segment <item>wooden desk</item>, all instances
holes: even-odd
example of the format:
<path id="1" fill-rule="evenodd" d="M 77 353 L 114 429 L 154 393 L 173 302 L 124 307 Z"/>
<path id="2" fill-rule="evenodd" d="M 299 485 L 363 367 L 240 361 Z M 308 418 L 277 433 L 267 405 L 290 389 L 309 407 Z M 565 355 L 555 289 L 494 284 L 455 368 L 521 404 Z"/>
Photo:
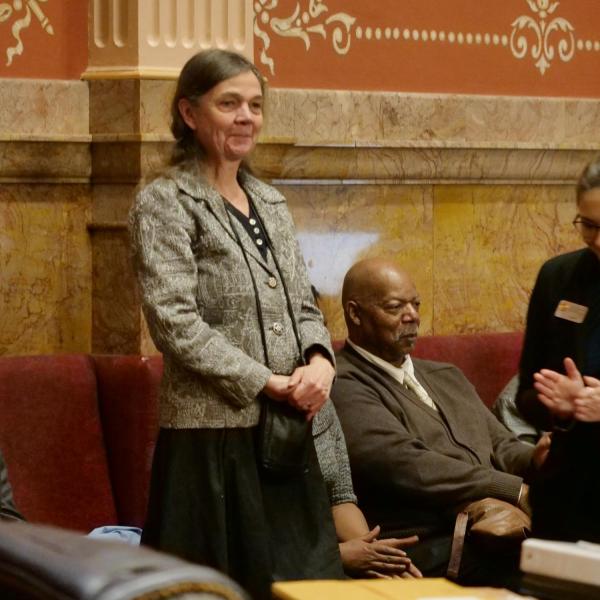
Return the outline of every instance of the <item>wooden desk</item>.
<path id="1" fill-rule="evenodd" d="M 441 578 L 424 578 L 426 579 L 384 580 L 346 580 L 342 581 L 332 580 L 288 582 L 275 583 L 272 588 L 274 597 L 280 600 L 439 600 L 445 599 L 462 600 L 523 600 L 523 597 L 505 590 L 489 588 L 465 588 Z"/>

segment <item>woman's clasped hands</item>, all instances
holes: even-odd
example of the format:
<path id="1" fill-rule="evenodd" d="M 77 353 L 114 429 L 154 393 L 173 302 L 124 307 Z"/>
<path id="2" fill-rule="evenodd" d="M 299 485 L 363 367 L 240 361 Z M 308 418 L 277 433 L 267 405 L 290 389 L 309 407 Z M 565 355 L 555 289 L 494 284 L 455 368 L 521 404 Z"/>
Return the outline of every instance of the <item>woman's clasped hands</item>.
<path id="1" fill-rule="evenodd" d="M 313 353 L 307 364 L 296 368 L 290 376 L 278 375 L 274 374 L 269 379 L 263 390 L 266 395 L 275 400 L 287 402 L 306 415 L 306 420 L 311 420 L 322 407 L 328 398 L 335 374 L 335 370 L 329 360 L 319 353 Z"/>
<path id="2" fill-rule="evenodd" d="M 564 358 L 565 375 L 549 369 L 543 369 L 539 372 L 534 374 L 535 381 L 534 386 L 538 393 L 538 399 L 557 417 L 561 419 L 572 419 L 584 422 L 600 422 L 600 380 L 594 377 L 582 376 L 572 359 Z"/>

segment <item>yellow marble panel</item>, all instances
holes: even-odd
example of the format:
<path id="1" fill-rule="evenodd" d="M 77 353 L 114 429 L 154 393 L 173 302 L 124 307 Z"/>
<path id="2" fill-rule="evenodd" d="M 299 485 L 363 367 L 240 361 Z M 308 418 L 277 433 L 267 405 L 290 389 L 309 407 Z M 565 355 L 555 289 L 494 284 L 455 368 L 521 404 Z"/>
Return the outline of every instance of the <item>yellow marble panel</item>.
<path id="1" fill-rule="evenodd" d="M 121 354 L 140 353 L 140 338 L 141 320 L 140 303 L 130 258 L 129 238 L 125 226 L 91 229 L 93 256 L 93 339 L 92 350 L 96 353 Z"/>
<path id="2" fill-rule="evenodd" d="M 91 348 L 91 251 L 86 226 L 90 216 L 89 187 L 81 185 L 22 185 L 0 185 L 0 355 L 16 355 L 67 352 L 89 352 Z"/>
<path id="3" fill-rule="evenodd" d="M 172 81 L 160 80 L 142 80 L 140 83 L 140 131 L 143 133 L 149 133 L 170 136 L 170 123 L 171 119 L 170 115 L 171 101 L 175 91 L 176 82 Z"/>
<path id="4" fill-rule="evenodd" d="M 422 333 L 430 332 L 433 315 L 432 294 L 432 253 L 433 233 L 431 188 L 427 186 L 379 185 L 278 185 L 279 189 L 286 195 L 290 209 L 295 219 L 298 234 L 311 280 L 321 295 L 321 304 L 333 339 L 345 338 L 346 332 L 341 305 L 341 287 L 346 271 L 357 261 L 363 258 L 379 256 L 398 261 L 411 274 L 422 297 Z"/>
<path id="5" fill-rule="evenodd" d="M 126 223 L 128 216 L 129 210 L 133 200 L 137 186 L 133 184 L 95 184 L 92 189 L 92 219 L 93 223 Z"/>
<path id="6" fill-rule="evenodd" d="M 520 330 L 523 326 L 530 292 L 539 268 L 544 260 L 556 254 L 580 247 L 581 243 L 571 224 L 575 211 L 573 187 L 567 186 L 441 186 L 434 187 L 434 280 L 433 295 L 435 300 L 433 333 L 441 334 Z"/>
<path id="7" fill-rule="evenodd" d="M 136 80 L 95 80 L 89 82 L 89 102 L 90 120 L 89 125 L 91 133 L 108 134 L 131 134 L 140 132 L 140 113 L 139 90 L 140 82 Z"/>

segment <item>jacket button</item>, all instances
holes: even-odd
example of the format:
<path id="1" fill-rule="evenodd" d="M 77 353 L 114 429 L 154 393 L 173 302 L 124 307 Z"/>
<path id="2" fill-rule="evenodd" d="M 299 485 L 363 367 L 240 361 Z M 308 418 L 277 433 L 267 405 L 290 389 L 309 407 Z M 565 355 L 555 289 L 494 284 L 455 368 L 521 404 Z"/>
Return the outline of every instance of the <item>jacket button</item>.
<path id="1" fill-rule="evenodd" d="M 276 322 L 272 324 L 272 331 L 277 335 L 282 335 L 284 330 L 282 323 Z"/>
<path id="2" fill-rule="evenodd" d="M 272 288 L 276 288 L 277 286 L 277 280 L 274 276 L 270 276 L 272 277 L 269 277 L 268 282 L 267 281 L 269 287 Z"/>

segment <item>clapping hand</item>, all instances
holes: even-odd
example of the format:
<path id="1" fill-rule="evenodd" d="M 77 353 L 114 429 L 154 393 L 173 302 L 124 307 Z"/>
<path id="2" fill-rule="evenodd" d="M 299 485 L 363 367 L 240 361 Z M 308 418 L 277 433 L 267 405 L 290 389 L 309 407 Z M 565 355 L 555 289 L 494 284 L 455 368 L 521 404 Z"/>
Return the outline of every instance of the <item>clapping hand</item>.
<path id="1" fill-rule="evenodd" d="M 565 357 L 564 362 L 566 376 L 555 371 L 548 369 L 543 369 L 539 372 L 534 374 L 534 386 L 538 393 L 538 399 L 556 416 L 563 419 L 572 418 L 575 412 L 575 399 L 579 397 L 584 388 L 584 381 L 573 360 Z"/>
<path id="2" fill-rule="evenodd" d="M 574 401 L 574 416 L 576 420 L 586 422 L 596 422 L 600 421 L 600 380 L 593 377 L 585 376 L 583 378 L 586 387 L 581 391 Z"/>

